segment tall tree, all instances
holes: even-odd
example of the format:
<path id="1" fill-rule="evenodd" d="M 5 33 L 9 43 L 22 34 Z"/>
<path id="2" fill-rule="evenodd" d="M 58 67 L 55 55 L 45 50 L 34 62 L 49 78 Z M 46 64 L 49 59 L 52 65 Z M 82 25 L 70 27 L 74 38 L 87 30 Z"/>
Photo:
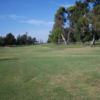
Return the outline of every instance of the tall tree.
<path id="1" fill-rule="evenodd" d="M 66 10 L 64 7 L 60 7 L 57 11 L 56 15 L 55 16 L 55 21 L 51 34 L 49 36 L 49 41 L 58 42 L 58 40 L 62 40 L 66 43 L 64 44 L 69 44 L 72 40 L 76 41 L 80 41 L 80 40 L 84 43 L 85 41 L 89 41 L 92 40 L 91 44 L 93 45 L 96 42 L 94 41 L 100 37 L 100 0 L 79 0 L 77 1 L 76 1 L 74 5 L 70 7 L 69 6 Z M 65 23 L 67 23 L 67 27 L 65 27 Z"/>
<path id="2" fill-rule="evenodd" d="M 68 16 L 67 18 L 69 22 L 69 26 L 71 30 L 73 30 L 74 35 L 77 41 L 83 39 L 81 38 L 80 38 L 83 33 L 84 35 L 84 31 L 85 32 L 87 28 L 85 27 L 87 27 L 89 23 L 85 24 L 87 23 L 83 23 L 87 21 L 87 18 L 86 17 L 89 10 L 88 8 L 88 4 L 85 2 L 80 1 L 76 1 L 75 5 L 71 6 L 72 7 L 67 8 L 67 12 Z"/>
<path id="3" fill-rule="evenodd" d="M 51 34 L 49 35 L 49 39 L 50 41 L 58 43 L 60 41 L 58 40 L 63 40 L 66 45 L 66 40 L 64 36 L 64 23 L 66 22 L 65 13 L 65 8 L 64 7 L 60 7 L 57 11 L 56 15 L 55 16 L 55 20 L 53 21 L 55 21 Z"/>
<path id="4" fill-rule="evenodd" d="M 99 38 L 100 38 L 100 0 L 86 0 L 87 2 L 92 4 L 93 5 L 91 10 L 90 8 L 90 12 L 89 12 L 91 17 L 90 18 L 91 30 L 92 38 L 91 45 L 92 47 L 95 43 L 95 40 Z"/>

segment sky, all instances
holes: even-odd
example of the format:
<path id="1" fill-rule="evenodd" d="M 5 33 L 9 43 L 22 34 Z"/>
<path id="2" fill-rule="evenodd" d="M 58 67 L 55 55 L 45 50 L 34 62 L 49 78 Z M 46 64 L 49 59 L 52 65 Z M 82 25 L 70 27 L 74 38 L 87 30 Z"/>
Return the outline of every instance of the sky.
<path id="1" fill-rule="evenodd" d="M 75 0 L 0 0 L 0 36 L 5 36 L 6 34 L 10 32 L 17 36 L 20 34 L 25 34 L 23 33 L 28 32 L 28 35 L 31 35 L 32 37 L 36 37 L 38 40 L 46 42 L 48 38 L 49 33 L 52 29 L 54 21 L 54 16 L 57 10 L 60 6 L 68 7 L 74 4 Z"/>

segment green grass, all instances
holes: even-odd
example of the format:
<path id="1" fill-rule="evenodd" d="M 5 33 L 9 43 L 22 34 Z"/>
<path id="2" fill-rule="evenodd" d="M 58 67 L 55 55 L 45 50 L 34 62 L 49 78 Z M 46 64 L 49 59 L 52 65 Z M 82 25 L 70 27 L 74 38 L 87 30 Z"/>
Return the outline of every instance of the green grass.
<path id="1" fill-rule="evenodd" d="M 100 47 L 96 47 L 90 48 L 92 47 L 84 47 L 77 45 L 71 45 L 67 47 L 68 46 L 61 45 L 57 46 L 55 45 L 39 45 L 35 46 L 17 47 L 10 47 L 0 48 L 0 100 L 100 100 Z"/>

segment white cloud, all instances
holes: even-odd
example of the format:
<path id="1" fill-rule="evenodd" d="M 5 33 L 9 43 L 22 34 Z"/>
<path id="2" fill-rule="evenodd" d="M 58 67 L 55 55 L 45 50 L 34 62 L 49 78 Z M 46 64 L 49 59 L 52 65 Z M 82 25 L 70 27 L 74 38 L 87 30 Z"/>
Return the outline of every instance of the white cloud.
<path id="1" fill-rule="evenodd" d="M 8 17 L 14 20 L 17 20 L 19 17 L 20 16 L 14 15 L 8 15 Z"/>
<path id="2" fill-rule="evenodd" d="M 26 20 L 22 20 L 21 23 L 31 24 L 36 25 L 53 25 L 54 22 L 50 21 L 39 20 L 33 19 L 30 19 Z"/>
<path id="3" fill-rule="evenodd" d="M 9 15 L 8 16 L 8 17 L 14 20 L 21 19 L 27 18 L 24 16 L 20 16 L 13 14 Z"/>
<path id="4" fill-rule="evenodd" d="M 20 23 L 28 24 L 37 25 L 49 25 L 47 26 L 53 25 L 54 22 L 50 21 L 38 20 L 32 18 L 28 18 L 24 16 L 23 16 L 12 14 L 8 15 L 0 15 L 0 19 L 3 20 L 1 19 L 6 20 L 4 19 L 10 20 L 8 19 L 16 21 Z"/>
<path id="5" fill-rule="evenodd" d="M 9 14 L 11 15 L 0 15 L 0 19 L 9 19 L 14 20 L 23 19 L 27 18 L 24 16 L 20 16 L 13 14 Z"/>

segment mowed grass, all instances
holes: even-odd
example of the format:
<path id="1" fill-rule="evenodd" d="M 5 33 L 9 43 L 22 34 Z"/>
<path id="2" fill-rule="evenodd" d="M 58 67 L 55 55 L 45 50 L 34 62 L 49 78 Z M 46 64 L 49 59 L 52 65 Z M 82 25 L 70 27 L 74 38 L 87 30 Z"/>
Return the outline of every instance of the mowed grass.
<path id="1" fill-rule="evenodd" d="M 59 45 L 61 46 L 51 45 L 39 45 L 35 46 L 17 47 L 10 47 L 0 48 L 0 100 L 100 100 L 100 47 L 94 47 L 72 46 L 68 46 L 70 47 Z"/>

